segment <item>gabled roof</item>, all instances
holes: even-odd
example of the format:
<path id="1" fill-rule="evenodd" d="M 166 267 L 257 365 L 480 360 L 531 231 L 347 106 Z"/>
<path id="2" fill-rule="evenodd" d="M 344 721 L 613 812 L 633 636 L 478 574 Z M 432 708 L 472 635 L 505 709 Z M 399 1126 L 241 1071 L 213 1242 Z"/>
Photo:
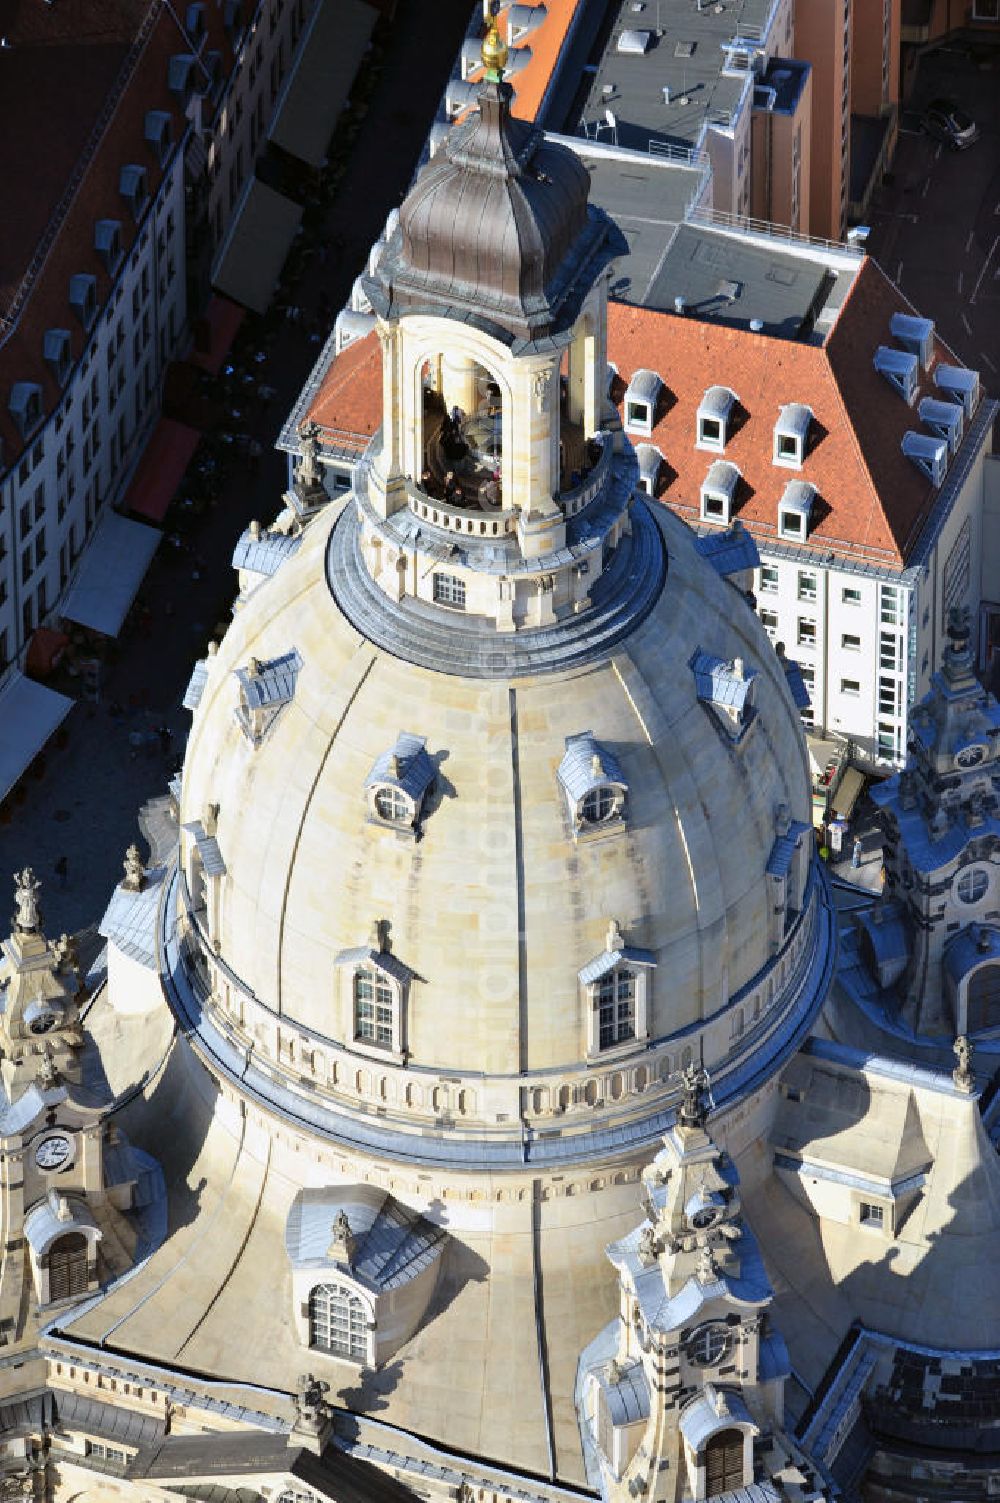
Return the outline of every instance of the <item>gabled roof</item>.
<path id="1" fill-rule="evenodd" d="M 627 789 L 627 783 L 617 758 L 588 731 L 566 738 L 566 750 L 557 770 L 557 775 L 569 798 L 577 802 L 592 790 L 613 783 Z"/>
<path id="2" fill-rule="evenodd" d="M 752 691 L 753 683 L 758 675 L 758 671 L 698 650 L 692 657 L 690 665 L 695 677 L 696 691 L 699 700 L 717 706 L 731 708 L 742 712 Z"/>
<path id="3" fill-rule="evenodd" d="M 323 449 L 360 456 L 381 422 L 382 404 L 382 372 L 381 351 L 376 332 L 372 332 L 353 342 L 332 361 L 323 377 L 318 391 L 306 414 L 305 421 L 316 423 L 320 430 L 319 439 Z"/>
<path id="4" fill-rule="evenodd" d="M 864 259 L 832 329 L 822 345 L 783 339 L 685 316 L 618 304 L 609 305 L 608 349 L 625 385 L 640 367 L 659 371 L 671 396 L 650 436 L 665 455 L 667 481 L 661 499 L 687 518 L 698 517 L 706 455 L 695 447 L 697 414 L 707 390 L 722 383 L 739 393 L 740 406 L 732 420 L 723 458 L 737 465 L 744 481 L 737 514 L 762 543 L 777 537 L 778 505 L 788 483 L 788 469 L 773 464 L 773 434 L 783 408 L 798 403 L 811 409 L 810 444 L 798 478 L 815 486 L 817 494 L 806 546 L 889 567 L 902 567 L 914 547 L 939 493 L 901 452 L 902 435 L 916 424 L 917 414 L 873 368 L 874 349 L 891 339 L 890 320 L 895 312 L 913 313 L 912 307 L 873 260 Z M 936 336 L 930 370 L 919 375 L 918 397 L 938 394 L 933 371 L 940 362 L 956 359 Z"/>

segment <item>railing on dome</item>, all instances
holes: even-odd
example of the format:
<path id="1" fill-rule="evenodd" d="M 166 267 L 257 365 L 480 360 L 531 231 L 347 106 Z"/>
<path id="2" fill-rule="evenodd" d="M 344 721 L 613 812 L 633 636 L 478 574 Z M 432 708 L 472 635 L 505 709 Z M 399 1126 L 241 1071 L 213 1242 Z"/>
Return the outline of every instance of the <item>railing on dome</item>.
<path id="1" fill-rule="evenodd" d="M 513 534 L 516 528 L 516 514 L 510 510 L 495 509 L 488 511 L 478 511 L 454 506 L 430 496 L 419 487 L 410 482 L 407 486 L 409 508 L 424 521 L 451 531 L 484 538 L 507 536 Z"/>
<path id="2" fill-rule="evenodd" d="M 606 484 L 611 464 L 613 446 L 610 434 L 605 433 L 600 436 L 601 453 L 593 466 L 573 489 L 559 493 L 557 498 L 567 518 L 575 516 L 594 500 Z"/>

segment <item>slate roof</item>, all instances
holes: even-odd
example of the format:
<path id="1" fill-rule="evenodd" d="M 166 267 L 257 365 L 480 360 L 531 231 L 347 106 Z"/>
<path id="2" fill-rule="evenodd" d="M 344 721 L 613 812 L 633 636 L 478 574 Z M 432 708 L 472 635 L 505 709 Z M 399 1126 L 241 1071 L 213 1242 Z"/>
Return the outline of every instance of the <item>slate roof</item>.
<path id="1" fill-rule="evenodd" d="M 380 1205 L 373 1204 L 360 1186 L 353 1194 L 350 1185 L 302 1190 L 296 1195 L 286 1221 L 285 1236 L 286 1251 L 293 1266 L 332 1270 L 336 1265 L 328 1256 L 334 1219 L 341 1209 L 347 1214 L 355 1240 L 355 1252 L 350 1271 L 370 1287 L 384 1291 L 402 1287 L 439 1257 L 445 1232 L 387 1194 Z"/>
<path id="2" fill-rule="evenodd" d="M 60 1429 L 76 1429 L 130 1446 L 140 1447 L 153 1444 L 163 1436 L 163 1422 L 157 1418 L 100 1401 L 81 1394 L 56 1390 L 54 1395 L 58 1425 Z"/>
<path id="3" fill-rule="evenodd" d="M 298 674 L 302 666 L 302 659 L 295 648 L 275 659 L 258 662 L 256 672 L 247 667 L 236 670 L 236 677 L 240 683 L 247 710 L 253 710 L 284 705 L 290 702 L 294 695 Z"/>
<path id="4" fill-rule="evenodd" d="M 117 949 L 147 969 L 157 969 L 156 940 L 156 917 L 165 868 L 153 868 L 146 873 L 146 881 L 142 891 L 136 893 L 121 886 L 116 887 L 98 928 L 98 933 L 115 945 Z"/>
<path id="5" fill-rule="evenodd" d="M 426 739 L 407 732 L 401 732 L 392 748 L 381 754 L 374 763 L 365 783 L 365 789 L 375 786 L 390 785 L 398 788 L 416 802 L 420 800 L 436 776 L 435 766 L 426 750 Z"/>
<path id="6" fill-rule="evenodd" d="M 654 368 L 663 375 L 670 395 L 650 436 L 666 457 L 669 480 L 660 498 L 687 519 L 698 518 L 706 454 L 695 447 L 697 413 L 707 389 L 723 381 L 738 393 L 739 401 L 723 457 L 739 467 L 744 483 L 738 515 L 762 543 L 777 536 L 778 506 L 790 478 L 787 467 L 773 465 L 773 434 L 782 409 L 791 404 L 807 405 L 813 413 L 809 448 L 797 479 L 814 484 L 817 493 L 807 547 L 890 567 L 901 567 L 912 553 L 939 493 L 900 450 L 903 433 L 914 426 L 915 412 L 872 367 L 875 348 L 890 339 L 890 318 L 896 312 L 914 310 L 873 260 L 865 258 L 827 339 L 819 344 L 801 342 L 655 310 L 612 303 L 609 307 L 608 349 L 625 385 L 637 368 Z M 941 362 L 957 359 L 936 335 L 930 371 L 920 373 L 918 397 L 938 394 L 933 371 Z"/>

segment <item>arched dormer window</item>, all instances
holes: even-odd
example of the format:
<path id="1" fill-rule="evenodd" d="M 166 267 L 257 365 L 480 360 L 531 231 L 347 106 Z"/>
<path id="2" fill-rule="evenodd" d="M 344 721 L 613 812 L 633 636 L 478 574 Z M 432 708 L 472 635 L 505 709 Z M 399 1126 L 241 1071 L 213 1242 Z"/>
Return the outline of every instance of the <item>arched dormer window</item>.
<path id="1" fill-rule="evenodd" d="M 309 1345 L 318 1350 L 364 1365 L 370 1365 L 369 1317 L 363 1302 L 357 1294 L 342 1284 L 330 1283 L 314 1286 L 309 1297 Z"/>
<path id="2" fill-rule="evenodd" d="M 580 970 L 579 977 L 586 1019 L 588 1055 L 593 1057 L 615 1050 L 626 1049 L 648 1036 L 649 974 L 656 964 L 652 952 L 625 944 L 618 924 L 612 921 L 608 929 L 605 951 Z"/>
<path id="3" fill-rule="evenodd" d="M 624 825 L 629 788 L 617 759 L 588 732 L 566 738 L 566 751 L 558 769 L 557 775 L 565 795 L 574 838 L 608 832 Z"/>
<path id="4" fill-rule="evenodd" d="M 731 417 L 737 398 L 728 387 L 714 386 L 707 389 L 697 411 L 697 429 L 696 444 L 698 448 L 720 452 L 724 450 L 730 434 Z"/>
<path id="5" fill-rule="evenodd" d="M 371 823 L 392 827 L 402 834 L 419 835 L 420 818 L 436 777 L 435 765 L 426 751 L 426 739 L 410 733 L 401 731 L 392 748 L 383 753 L 373 765 L 364 785 Z"/>

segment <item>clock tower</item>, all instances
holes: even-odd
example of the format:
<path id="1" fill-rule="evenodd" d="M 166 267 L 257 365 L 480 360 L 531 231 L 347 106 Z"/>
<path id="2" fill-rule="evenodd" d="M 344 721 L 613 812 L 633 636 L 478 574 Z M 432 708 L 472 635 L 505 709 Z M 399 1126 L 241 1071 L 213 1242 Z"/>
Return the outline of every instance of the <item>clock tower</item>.
<path id="1" fill-rule="evenodd" d="M 4 1210 L 2 1262 L 0 1266 L 0 1312 L 9 1344 L 31 1346 L 40 1325 L 57 1310 L 93 1292 L 133 1265 L 148 1219 L 140 1213 L 161 1194 L 159 1171 L 153 1160 L 131 1148 L 115 1123 L 115 1100 L 98 1085 L 101 1073 L 86 1069 L 87 1041 L 79 1010 L 84 994 L 74 944 L 64 935 L 53 945 L 41 931 L 40 884 L 29 867 L 15 876 L 15 912 L 9 937 L 0 944 L 0 1185 Z"/>

